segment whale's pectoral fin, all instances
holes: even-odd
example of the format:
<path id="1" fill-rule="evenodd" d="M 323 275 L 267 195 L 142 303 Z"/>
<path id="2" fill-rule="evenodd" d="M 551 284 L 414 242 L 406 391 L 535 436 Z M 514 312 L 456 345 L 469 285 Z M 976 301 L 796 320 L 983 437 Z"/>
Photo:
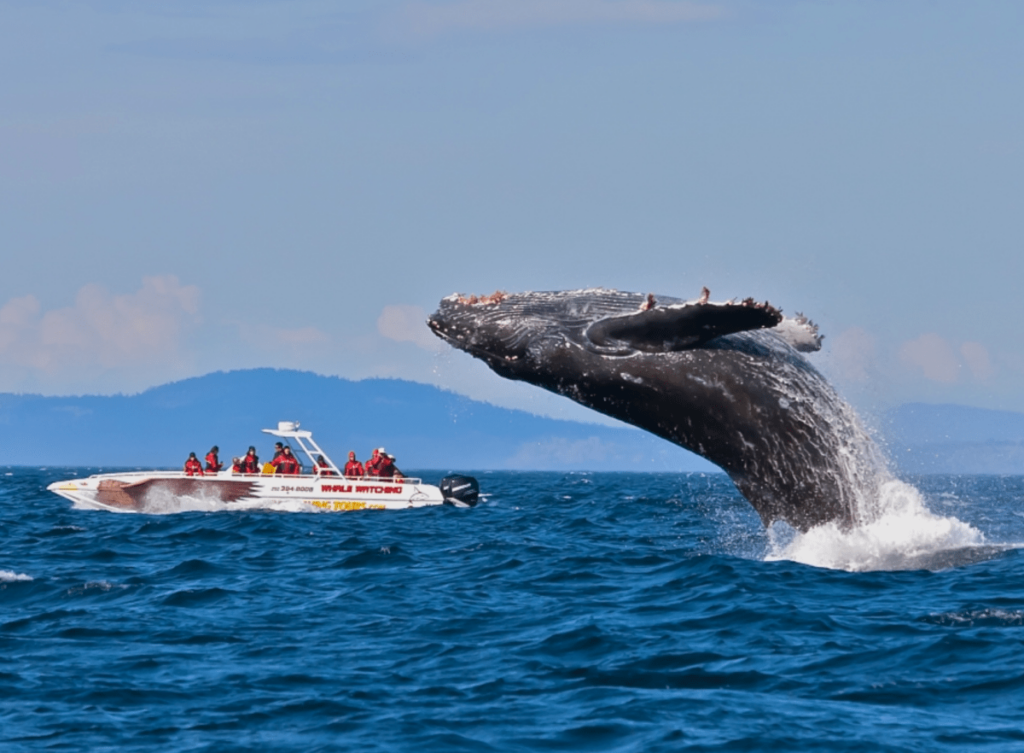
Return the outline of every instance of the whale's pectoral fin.
<path id="1" fill-rule="evenodd" d="M 782 313 L 768 304 L 746 302 L 739 304 L 689 304 L 681 306 L 658 307 L 636 313 L 597 320 L 585 332 L 591 343 L 600 348 L 618 348 L 627 347 L 646 352 L 662 352 L 679 351 L 697 347 L 717 337 L 744 331 L 775 327 L 782 319 Z"/>

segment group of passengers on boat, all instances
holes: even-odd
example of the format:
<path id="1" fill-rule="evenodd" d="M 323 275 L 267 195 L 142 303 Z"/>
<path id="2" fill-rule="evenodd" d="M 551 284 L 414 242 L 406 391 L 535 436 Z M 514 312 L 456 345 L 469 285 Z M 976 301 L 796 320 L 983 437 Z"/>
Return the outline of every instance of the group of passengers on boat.
<path id="1" fill-rule="evenodd" d="M 348 460 L 343 470 L 343 476 L 354 478 L 366 477 L 390 479 L 400 479 L 404 476 L 394 463 L 395 457 L 385 452 L 383 448 L 375 448 L 372 452 L 371 458 L 366 461 L 365 465 L 356 459 L 354 451 L 349 451 Z"/>
<path id="2" fill-rule="evenodd" d="M 232 458 L 231 473 L 236 474 L 252 474 L 271 473 L 279 475 L 301 475 L 302 465 L 289 446 L 278 442 L 275 446 L 275 453 L 272 460 L 267 464 L 273 468 L 265 468 L 261 465 L 254 446 L 250 446 L 245 456 Z M 396 465 L 394 456 L 389 454 L 382 447 L 373 449 L 371 457 L 364 464 L 357 460 L 354 450 L 349 452 L 347 462 L 342 472 L 344 477 L 359 478 L 366 477 L 386 479 L 403 479 L 403 475 Z M 195 452 L 191 452 L 184 465 L 184 473 L 188 476 L 201 476 L 211 473 L 215 474 L 221 471 L 224 464 L 219 461 L 219 447 L 214 445 L 205 457 L 205 468 L 198 459 Z M 337 475 L 335 471 L 323 455 L 319 455 L 313 471 L 314 475 L 327 476 Z"/>

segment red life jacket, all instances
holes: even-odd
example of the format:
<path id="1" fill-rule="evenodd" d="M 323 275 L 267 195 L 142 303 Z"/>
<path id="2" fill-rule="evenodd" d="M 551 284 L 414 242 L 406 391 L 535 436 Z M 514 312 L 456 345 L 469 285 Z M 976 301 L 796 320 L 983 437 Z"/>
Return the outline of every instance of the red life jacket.
<path id="1" fill-rule="evenodd" d="M 241 462 L 237 462 L 233 464 L 231 469 L 232 473 L 238 474 L 243 473 L 243 470 Z"/>
<path id="2" fill-rule="evenodd" d="M 247 454 L 241 461 L 242 473 L 253 474 L 260 472 L 260 467 L 258 457 L 254 454 Z"/>
<path id="3" fill-rule="evenodd" d="M 317 463 L 317 468 L 319 471 L 319 475 L 324 476 L 332 476 L 336 475 L 327 462 L 323 461 Z"/>
<path id="4" fill-rule="evenodd" d="M 379 471 L 382 458 L 378 455 L 370 458 L 365 465 L 365 475 L 369 477 L 375 477 L 379 476 Z"/>
<path id="5" fill-rule="evenodd" d="M 205 456 L 206 466 L 205 470 L 211 472 L 217 472 L 223 467 L 218 458 L 217 453 L 211 452 Z"/>
<path id="6" fill-rule="evenodd" d="M 363 465 L 358 460 L 354 460 L 347 463 L 344 469 L 344 475 L 347 477 L 361 477 L 366 475 Z"/>
<path id="7" fill-rule="evenodd" d="M 393 478 L 396 470 L 393 460 L 389 457 L 381 456 L 381 461 L 377 467 L 377 476 L 383 478 Z"/>
<path id="8" fill-rule="evenodd" d="M 184 472 L 189 476 L 203 476 L 204 474 L 202 466 L 198 459 L 193 458 L 189 458 L 184 465 Z"/>
<path id="9" fill-rule="evenodd" d="M 274 465 L 276 473 L 286 475 L 297 475 L 300 471 L 300 465 L 293 455 L 289 454 L 282 454 L 271 463 Z"/>

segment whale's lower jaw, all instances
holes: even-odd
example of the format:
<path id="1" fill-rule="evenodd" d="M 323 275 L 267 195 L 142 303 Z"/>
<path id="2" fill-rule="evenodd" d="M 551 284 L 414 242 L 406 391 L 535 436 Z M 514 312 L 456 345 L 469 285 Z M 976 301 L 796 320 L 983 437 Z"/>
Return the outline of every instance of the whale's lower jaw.
<path id="1" fill-rule="evenodd" d="M 791 345 L 793 335 L 774 331 L 782 315 L 766 304 L 696 304 L 615 291 L 585 290 L 556 293 L 502 294 L 473 302 L 455 296 L 444 299 L 429 323 L 432 330 L 448 342 L 482 360 L 502 377 L 530 382 L 675 443 L 723 467 L 766 525 L 781 520 L 802 531 L 831 521 L 845 527 L 857 521 L 859 501 L 884 463 L 854 414 L 819 373 Z M 804 319 L 795 325 L 806 347 L 821 340 Z M 661 310 L 656 301 L 672 302 Z"/>

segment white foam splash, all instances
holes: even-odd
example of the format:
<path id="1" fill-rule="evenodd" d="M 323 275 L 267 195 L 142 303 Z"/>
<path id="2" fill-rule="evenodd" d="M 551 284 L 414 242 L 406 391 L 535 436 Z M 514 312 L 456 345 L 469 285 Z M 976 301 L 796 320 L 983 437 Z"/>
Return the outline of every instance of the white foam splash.
<path id="1" fill-rule="evenodd" d="M 34 580 L 31 576 L 24 574 L 16 573 L 12 571 L 0 570 L 0 583 L 23 581 L 30 581 Z"/>
<path id="2" fill-rule="evenodd" d="M 147 491 L 143 504 L 140 509 L 123 509 L 105 508 L 112 511 L 131 514 L 170 515 L 185 512 L 217 512 L 247 510 L 266 510 L 280 512 L 312 512 L 316 513 L 324 511 L 312 506 L 301 500 L 275 500 L 253 499 L 228 503 L 223 501 L 212 491 L 206 494 L 177 495 L 169 489 L 158 486 Z"/>
<path id="3" fill-rule="evenodd" d="M 949 553 L 986 546 L 985 538 L 981 531 L 955 518 L 936 515 L 929 510 L 920 492 L 913 486 L 897 480 L 888 480 L 878 485 L 878 495 L 865 515 L 859 516 L 862 523 L 845 531 L 833 522 L 801 533 L 776 524 L 769 529 L 769 550 L 765 560 L 789 560 L 819 567 L 852 571 L 893 570 L 914 568 L 939 569 L 956 564 Z"/>
<path id="4" fill-rule="evenodd" d="M 1004 626 L 1019 626 L 1024 625 L 1024 611 L 1018 610 L 1004 610 L 996 608 L 969 610 L 959 612 L 949 612 L 931 615 L 931 621 L 943 624 L 971 627 L 977 625 Z"/>
<path id="5" fill-rule="evenodd" d="M 103 580 L 99 581 L 91 581 L 87 582 L 83 585 L 72 587 L 67 590 L 67 594 L 73 596 L 83 595 L 91 591 L 108 592 L 114 589 L 127 589 L 128 585 L 112 583 L 108 581 Z"/>
<path id="6" fill-rule="evenodd" d="M 223 511 L 228 507 L 214 494 L 177 495 L 167 488 L 157 486 L 148 490 L 145 495 L 144 504 L 139 512 L 158 515 L 179 513 L 189 511 L 208 512 Z"/>
<path id="7" fill-rule="evenodd" d="M 955 517 L 936 515 L 928 507 L 920 491 L 910 484 L 894 479 L 888 460 L 853 408 L 831 389 L 820 389 L 814 400 L 813 414 L 827 419 L 832 430 L 817 433 L 818 449 L 836 460 L 835 464 L 822 472 L 838 475 L 839 506 L 847 508 L 852 525 L 845 527 L 836 521 L 800 533 L 781 522 L 769 527 L 767 560 L 789 560 L 819 567 L 855 571 L 922 569 L 938 570 L 990 558 L 1010 547 L 988 544 L 982 532 Z M 769 377 L 779 380 L 776 389 L 781 394 L 790 394 L 793 401 L 801 400 L 801 374 L 783 369 Z"/>

